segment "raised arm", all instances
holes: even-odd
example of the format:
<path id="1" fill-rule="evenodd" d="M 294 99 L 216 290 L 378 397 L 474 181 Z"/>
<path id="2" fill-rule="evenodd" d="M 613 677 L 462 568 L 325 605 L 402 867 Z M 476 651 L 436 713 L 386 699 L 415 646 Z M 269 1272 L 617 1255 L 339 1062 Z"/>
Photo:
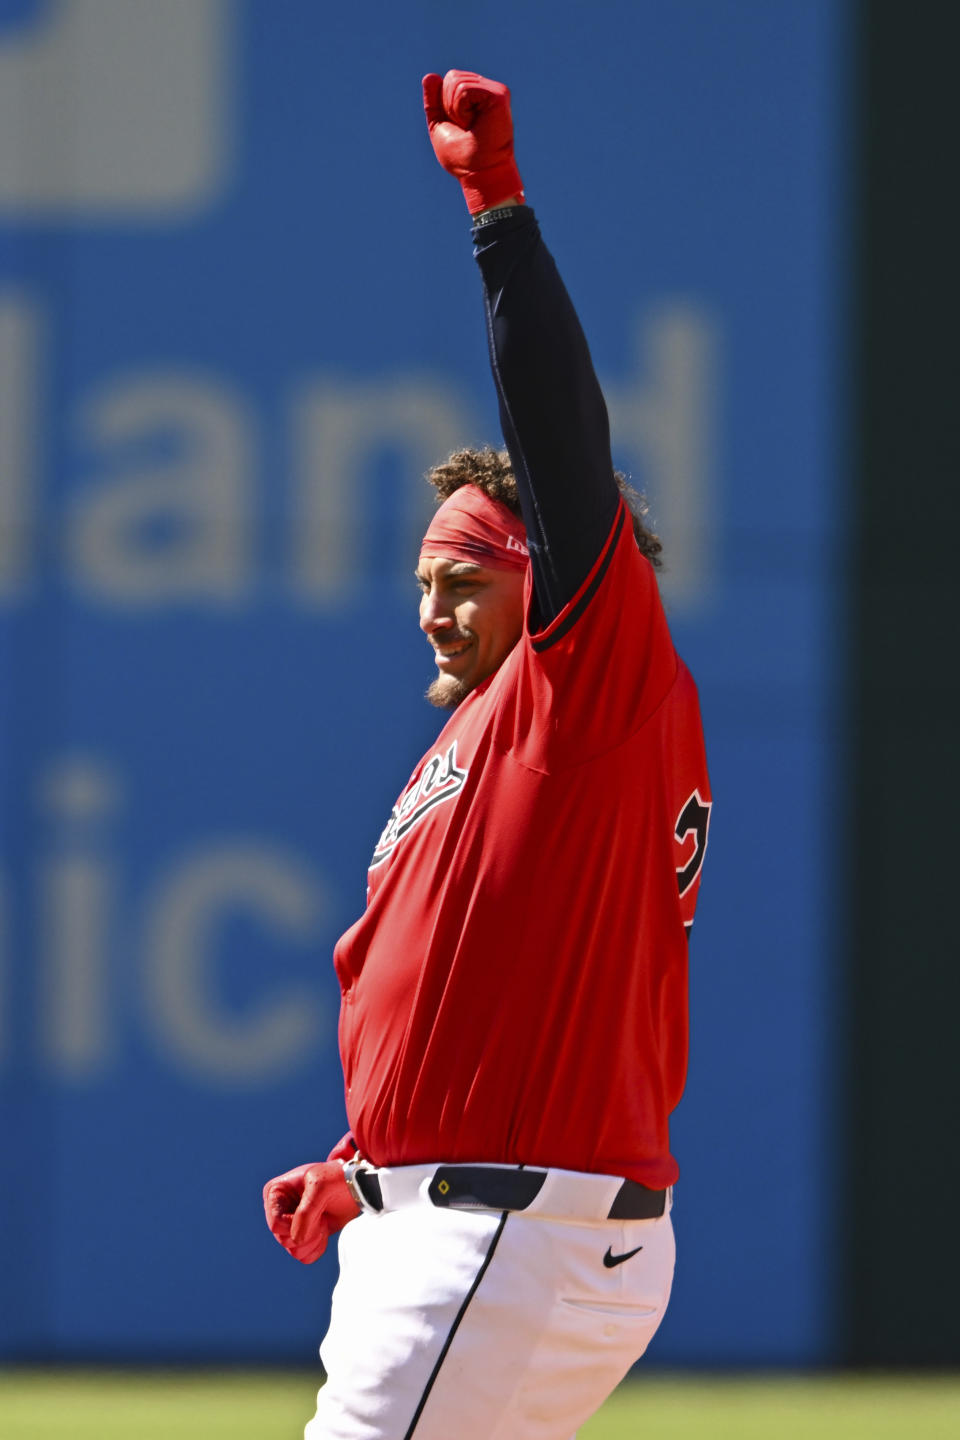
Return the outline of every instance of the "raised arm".
<path id="1" fill-rule="evenodd" d="M 505 86 L 467 72 L 450 71 L 444 79 L 430 75 L 424 79 L 424 101 L 431 138 L 440 163 L 460 180 L 469 209 L 475 217 L 474 240 L 483 278 L 491 363 L 499 400 L 502 427 L 518 485 L 531 556 L 537 621 L 543 626 L 555 618 L 579 588 L 600 553 L 616 514 L 619 496 L 612 469 L 606 409 L 579 321 L 531 210 L 522 203 L 523 190 L 513 156 L 509 92 Z"/>

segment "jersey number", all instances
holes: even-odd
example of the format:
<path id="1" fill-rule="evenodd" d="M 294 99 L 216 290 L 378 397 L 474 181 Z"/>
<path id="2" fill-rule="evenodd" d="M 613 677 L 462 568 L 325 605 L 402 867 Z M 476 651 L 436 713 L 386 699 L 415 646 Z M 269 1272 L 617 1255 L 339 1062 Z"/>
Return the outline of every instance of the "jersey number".
<path id="1" fill-rule="evenodd" d="M 682 807 L 675 826 L 675 837 L 680 844 L 684 843 L 691 834 L 695 837 L 695 847 L 692 855 L 686 864 L 676 870 L 679 893 L 682 897 L 695 881 L 701 869 L 706 851 L 712 802 L 702 800 L 699 791 L 695 790 Z"/>

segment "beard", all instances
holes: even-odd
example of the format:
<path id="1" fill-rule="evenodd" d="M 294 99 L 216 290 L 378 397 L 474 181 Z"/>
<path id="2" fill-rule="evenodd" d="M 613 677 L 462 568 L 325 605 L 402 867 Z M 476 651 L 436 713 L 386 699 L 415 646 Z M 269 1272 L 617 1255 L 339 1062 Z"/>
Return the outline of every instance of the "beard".
<path id="1" fill-rule="evenodd" d="M 472 690 L 476 682 L 467 684 L 461 679 L 451 674 L 438 673 L 426 690 L 425 697 L 430 704 L 436 708 L 451 711 L 457 708 Z M 458 628 L 455 632 L 444 637 L 447 643 L 454 644 L 471 641 L 475 638 L 470 630 Z"/>
<path id="2" fill-rule="evenodd" d="M 448 710 L 454 710 L 467 697 L 472 687 L 468 686 L 461 680 L 451 675 L 438 675 L 431 683 L 427 689 L 425 697 L 431 705 L 437 708 Z"/>

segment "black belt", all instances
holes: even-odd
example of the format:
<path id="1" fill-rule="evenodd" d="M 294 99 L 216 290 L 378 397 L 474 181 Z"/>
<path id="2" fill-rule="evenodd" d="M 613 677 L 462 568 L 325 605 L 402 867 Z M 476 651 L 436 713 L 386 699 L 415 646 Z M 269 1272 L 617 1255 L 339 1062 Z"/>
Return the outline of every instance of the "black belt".
<path id="1" fill-rule="evenodd" d="M 453 1165 L 437 1167 L 426 1193 L 435 1207 L 465 1210 L 522 1211 L 531 1205 L 544 1184 L 548 1172 L 543 1170 Z M 653 1190 L 629 1179 L 623 1181 L 605 1218 L 612 1220 L 654 1219 L 663 1216 L 666 1206 L 666 1190 Z M 383 1200 L 380 1182 L 375 1171 L 357 1167 L 351 1178 L 372 1210 L 383 1211 Z"/>

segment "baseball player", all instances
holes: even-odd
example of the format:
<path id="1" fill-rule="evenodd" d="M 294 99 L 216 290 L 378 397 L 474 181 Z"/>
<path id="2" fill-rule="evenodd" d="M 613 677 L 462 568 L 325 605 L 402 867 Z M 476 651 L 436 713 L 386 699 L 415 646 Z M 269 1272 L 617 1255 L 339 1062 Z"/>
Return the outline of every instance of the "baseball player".
<path id="1" fill-rule="evenodd" d="M 606 411 L 579 323 L 525 198 L 515 159 L 508 89 L 473 73 L 455 71 L 423 80 L 428 133 L 440 164 L 460 181 L 473 220 L 493 372 L 508 453 L 461 451 L 433 473 L 441 499 L 419 552 L 420 624 L 434 652 L 437 675 L 429 696 L 452 713 L 401 792 L 371 858 L 367 909 L 336 945 L 334 961 L 342 989 L 340 1039 L 350 1131 L 325 1161 L 304 1165 L 267 1183 L 263 1196 L 270 1230 L 293 1257 L 310 1264 L 339 1231 L 340 1275 L 321 1356 L 327 1374 L 307 1440 L 568 1440 L 644 1351 L 666 1309 L 675 1261 L 670 1200 L 678 1169 L 669 1149 L 668 1117 L 682 1093 L 687 1055 L 687 954 L 712 808 L 695 686 L 672 644 L 653 573 L 659 544 L 628 506 L 612 469 Z"/>

